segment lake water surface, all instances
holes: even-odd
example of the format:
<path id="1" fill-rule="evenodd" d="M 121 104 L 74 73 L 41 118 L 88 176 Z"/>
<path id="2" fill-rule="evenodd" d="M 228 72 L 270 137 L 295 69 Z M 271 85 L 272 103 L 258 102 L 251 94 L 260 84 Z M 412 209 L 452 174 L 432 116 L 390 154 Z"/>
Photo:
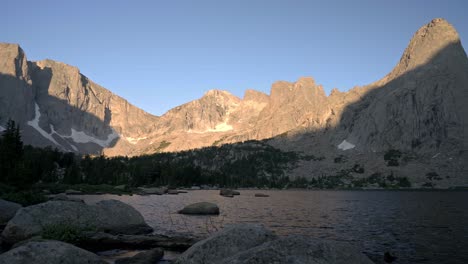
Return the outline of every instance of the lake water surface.
<path id="1" fill-rule="evenodd" d="M 241 195 L 230 198 L 220 196 L 219 191 L 201 190 L 178 195 L 148 196 L 85 195 L 81 196 L 88 204 L 107 199 L 117 199 L 129 204 L 141 212 L 147 223 L 155 229 L 157 233 L 182 233 L 209 234 L 228 224 L 237 223 L 261 223 L 273 230 L 279 235 L 298 234 L 321 238 L 351 242 L 360 247 L 367 255 L 380 258 L 386 251 L 392 252 L 399 258 L 397 263 L 468 263 L 468 192 L 380 191 L 302 191 L 298 190 L 276 191 L 268 191 L 240 190 Z M 189 216 L 176 213 L 186 205 L 202 201 L 212 202 L 220 206 L 220 216 Z M 266 198 L 253 197 L 258 191 L 271 196 Z"/>

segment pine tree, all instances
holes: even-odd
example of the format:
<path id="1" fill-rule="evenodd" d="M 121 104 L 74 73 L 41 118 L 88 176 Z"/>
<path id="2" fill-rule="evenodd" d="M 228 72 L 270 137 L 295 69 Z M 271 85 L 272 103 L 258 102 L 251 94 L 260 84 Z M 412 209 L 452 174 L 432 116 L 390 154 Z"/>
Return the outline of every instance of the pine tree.
<path id="1" fill-rule="evenodd" d="M 23 160 L 23 143 L 21 140 L 20 128 L 13 120 L 9 119 L 7 123 L 6 130 L 2 134 L 2 139 L 0 142 L 0 181 L 8 183 L 16 183 L 20 184 L 24 180 L 19 178 L 24 176 L 25 170 Z M 21 175 L 16 175 L 21 171 Z"/>

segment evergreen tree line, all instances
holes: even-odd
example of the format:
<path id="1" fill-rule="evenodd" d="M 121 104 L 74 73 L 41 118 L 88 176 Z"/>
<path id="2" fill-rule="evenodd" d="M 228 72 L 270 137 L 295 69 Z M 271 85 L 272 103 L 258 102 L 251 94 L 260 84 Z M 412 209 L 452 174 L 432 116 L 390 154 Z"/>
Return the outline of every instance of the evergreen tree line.
<path id="1" fill-rule="evenodd" d="M 72 153 L 65 153 L 51 147 L 41 148 L 23 145 L 19 126 L 10 119 L 0 138 L 0 184 L 12 186 L 18 189 L 28 189 L 32 185 L 38 183 L 126 185 L 132 187 L 147 185 L 180 187 L 198 185 L 217 185 L 221 187 L 282 187 L 289 181 L 284 174 L 285 170 L 300 159 L 299 155 L 293 152 L 283 152 L 262 142 L 254 141 L 175 153 L 164 153 L 135 157 L 107 157 L 103 155 L 94 157 Z"/>
<path id="2" fill-rule="evenodd" d="M 185 187 L 205 185 L 236 188 L 241 187 L 257 187 L 280 188 L 286 187 L 331 189 L 336 188 L 359 188 L 371 185 L 388 188 L 411 187 L 410 183 L 406 177 L 397 177 L 375 173 L 368 177 L 353 178 L 353 173 L 364 174 L 364 168 L 357 164 L 347 170 L 340 171 L 337 175 L 329 176 L 322 175 L 311 179 L 299 178 L 291 180 L 285 174 L 289 168 L 293 168 L 298 161 L 311 159 L 321 161 L 324 157 L 305 156 L 294 152 L 284 152 L 269 145 L 262 141 L 250 141 L 172 153 L 160 153 L 135 157 L 114 157 L 82 155 L 71 153 L 65 153 L 51 147 L 41 148 L 23 145 L 19 126 L 10 119 L 0 137 L 0 187 L 10 186 L 20 190 L 28 190 L 33 185 L 39 183 L 65 184 L 70 185 L 78 184 L 101 185 L 125 185 L 129 188 L 143 186 L 156 186 Z"/>

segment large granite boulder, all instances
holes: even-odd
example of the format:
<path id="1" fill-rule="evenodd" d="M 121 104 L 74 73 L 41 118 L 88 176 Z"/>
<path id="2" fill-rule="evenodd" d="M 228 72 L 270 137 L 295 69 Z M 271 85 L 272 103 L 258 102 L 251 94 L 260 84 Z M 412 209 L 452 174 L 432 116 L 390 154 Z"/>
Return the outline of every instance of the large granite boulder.
<path id="1" fill-rule="evenodd" d="M 285 263 L 306 264 L 310 263 L 319 264 L 345 264 L 349 263 L 362 264 L 372 264 L 373 262 L 352 245 L 342 242 L 321 240 L 303 236 L 289 236 L 265 243 L 261 245 L 236 254 L 234 256 L 224 259 L 221 263 L 230 264 L 258 264 L 281 263 Z"/>
<path id="2" fill-rule="evenodd" d="M 22 206 L 19 204 L 12 202 L 0 199 L 0 225 L 3 225 L 7 223 L 10 219 L 14 217 L 16 213 Z"/>
<path id="3" fill-rule="evenodd" d="M 23 208 L 19 210 L 15 216 L 9 221 L 2 234 L 2 238 L 6 243 L 11 244 L 21 241 L 36 235 L 40 235 L 45 227 L 64 224 L 76 227 L 84 230 L 88 229 L 107 232 L 114 234 L 140 234 L 152 232 L 152 228 L 146 224 L 141 214 L 132 207 L 122 202 L 115 200 L 106 200 L 93 205 L 88 205 L 83 203 L 66 201 L 52 201 Z"/>
<path id="4" fill-rule="evenodd" d="M 222 260 L 238 253 L 260 245 L 266 242 L 276 239 L 276 236 L 269 230 L 260 225 L 250 224 L 241 224 L 237 225 L 233 225 L 223 229 L 223 230 L 214 234 L 205 240 L 199 241 L 182 254 L 175 262 L 177 264 L 195 264 L 202 263 L 206 264 L 215 263 L 223 263 Z"/>
<path id="5" fill-rule="evenodd" d="M 183 208 L 183 209 L 177 212 L 180 214 L 185 214 L 206 215 L 218 215 L 219 213 L 219 207 L 215 204 L 207 202 L 201 202 L 197 203 L 191 204 Z"/>
<path id="6" fill-rule="evenodd" d="M 87 251 L 66 243 L 57 241 L 46 240 L 44 241 L 31 241 L 10 250 L 0 255 L 0 264 L 14 264 L 35 263 L 40 264 L 44 263 L 51 264 L 79 264 L 83 263 L 92 264 L 104 264 L 106 263 L 93 253 Z"/>
<path id="7" fill-rule="evenodd" d="M 228 227 L 204 240 L 198 242 L 191 247 L 178 258 L 175 262 L 177 264 L 213 264 L 217 263 L 230 264 L 259 264 L 280 263 L 309 264 L 307 263 L 322 264 L 343 264 L 347 263 L 368 264 L 374 263 L 352 245 L 344 242 L 320 240 L 304 236 L 291 236 L 278 238 L 270 231 L 260 225 L 242 224 Z"/>

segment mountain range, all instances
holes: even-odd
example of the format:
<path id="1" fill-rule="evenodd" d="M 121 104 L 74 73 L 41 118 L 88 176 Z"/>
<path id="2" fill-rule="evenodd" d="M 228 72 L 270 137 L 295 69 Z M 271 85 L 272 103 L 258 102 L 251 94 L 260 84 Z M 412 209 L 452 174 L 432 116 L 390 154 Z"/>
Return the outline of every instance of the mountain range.
<path id="1" fill-rule="evenodd" d="M 331 174 L 357 164 L 364 166 L 368 173 L 384 173 L 394 175 L 409 175 L 414 182 L 426 182 L 428 175 L 438 175 L 438 186 L 455 186 L 468 185 L 468 151 L 468 59 L 456 29 L 445 20 L 438 18 L 421 27 L 414 35 L 399 62 L 391 72 L 378 81 L 343 92 L 335 89 L 327 96 L 323 88 L 310 77 L 301 78 L 295 82 L 278 81 L 273 84 L 269 95 L 255 90 L 247 90 L 241 99 L 226 91 L 210 90 L 201 98 L 173 108 L 161 116 L 151 115 L 90 80 L 75 67 L 51 60 L 28 61 L 24 52 L 18 44 L 0 43 L 0 131 L 10 118 L 19 123 L 25 143 L 41 147 L 49 146 L 65 151 L 81 153 L 132 156 L 162 152 L 173 152 L 252 140 L 262 140 L 281 150 L 300 152 L 324 159 L 303 160 L 289 172 L 293 177 Z M 397 159 L 399 166 L 389 166 L 388 161 Z"/>

